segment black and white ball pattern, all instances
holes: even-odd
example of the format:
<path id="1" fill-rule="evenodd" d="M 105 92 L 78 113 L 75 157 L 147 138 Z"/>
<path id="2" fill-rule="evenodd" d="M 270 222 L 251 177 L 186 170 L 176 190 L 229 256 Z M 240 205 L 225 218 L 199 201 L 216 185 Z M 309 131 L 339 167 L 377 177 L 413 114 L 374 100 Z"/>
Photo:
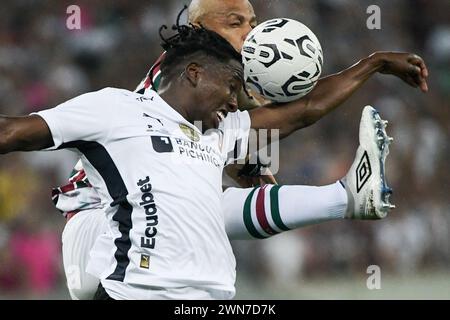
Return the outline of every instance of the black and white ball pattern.
<path id="1" fill-rule="evenodd" d="M 242 50 L 245 79 L 249 87 L 268 99 L 278 102 L 288 102 L 299 98 L 305 95 L 313 89 L 322 72 L 323 60 L 323 53 L 320 43 L 314 33 L 302 23 L 291 19 L 281 18 L 266 21 L 257 26 L 247 37 Z"/>

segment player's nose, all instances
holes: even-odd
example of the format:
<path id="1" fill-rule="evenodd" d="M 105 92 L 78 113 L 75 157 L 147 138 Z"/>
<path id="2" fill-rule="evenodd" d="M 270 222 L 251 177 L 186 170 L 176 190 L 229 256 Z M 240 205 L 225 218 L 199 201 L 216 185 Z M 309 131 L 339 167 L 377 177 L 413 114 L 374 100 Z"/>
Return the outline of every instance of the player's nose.
<path id="1" fill-rule="evenodd" d="M 250 23 L 246 23 L 244 26 L 243 31 L 243 41 L 245 41 L 245 40 L 248 35 L 252 30 L 253 28 L 251 24 Z"/>
<path id="2" fill-rule="evenodd" d="M 245 41 L 248 35 L 252 30 L 253 29 L 251 25 L 249 24 L 245 24 L 241 30 L 241 34 L 239 46 L 239 52 L 241 51 Z"/>

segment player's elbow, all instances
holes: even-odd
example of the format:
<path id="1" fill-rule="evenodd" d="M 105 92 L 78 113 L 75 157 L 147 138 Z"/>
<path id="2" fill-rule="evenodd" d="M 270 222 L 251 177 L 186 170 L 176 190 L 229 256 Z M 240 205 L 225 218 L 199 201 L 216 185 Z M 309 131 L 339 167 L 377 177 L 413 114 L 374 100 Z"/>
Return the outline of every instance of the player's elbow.
<path id="1" fill-rule="evenodd" d="M 283 139 L 287 137 L 293 133 L 303 128 L 305 128 L 315 123 L 315 120 L 304 118 L 301 119 L 301 120 L 284 124 L 280 129 L 279 131 L 279 135 L 280 139 Z"/>
<path id="2" fill-rule="evenodd" d="M 306 105 L 303 112 L 301 121 L 305 128 L 306 127 L 311 126 L 321 119 L 329 112 L 327 104 L 323 103 L 322 101 L 315 98 L 315 96 L 311 95 L 307 101 Z"/>
<path id="3" fill-rule="evenodd" d="M 303 127 L 307 127 L 312 125 L 316 123 L 318 121 L 324 116 L 324 112 L 323 112 L 319 109 L 310 109 L 312 110 L 307 110 L 304 114 L 302 118 L 301 125 L 302 123 Z"/>

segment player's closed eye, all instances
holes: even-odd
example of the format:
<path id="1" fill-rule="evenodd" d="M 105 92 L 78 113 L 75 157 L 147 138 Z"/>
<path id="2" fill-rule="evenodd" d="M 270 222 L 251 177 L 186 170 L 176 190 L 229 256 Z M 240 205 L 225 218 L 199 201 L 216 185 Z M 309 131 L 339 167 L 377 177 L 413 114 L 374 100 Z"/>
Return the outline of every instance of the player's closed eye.
<path id="1" fill-rule="evenodd" d="M 241 88 L 241 86 L 237 84 L 237 83 L 233 81 L 230 85 L 230 90 L 231 94 L 233 94 L 237 95 Z"/>

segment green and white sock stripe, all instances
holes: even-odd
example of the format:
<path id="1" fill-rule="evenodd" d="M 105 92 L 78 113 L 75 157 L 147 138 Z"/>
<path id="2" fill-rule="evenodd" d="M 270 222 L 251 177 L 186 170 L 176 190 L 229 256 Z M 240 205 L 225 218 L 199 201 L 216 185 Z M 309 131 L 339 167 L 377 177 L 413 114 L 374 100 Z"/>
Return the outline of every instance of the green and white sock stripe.
<path id="1" fill-rule="evenodd" d="M 289 231 L 290 229 L 282 221 L 279 209 L 279 191 L 281 187 L 282 186 L 275 185 L 271 187 L 270 191 L 271 207 L 272 217 L 277 227 L 283 231 Z"/>
<path id="2" fill-rule="evenodd" d="M 280 186 L 272 185 L 265 185 L 267 186 L 254 188 L 248 196 L 245 202 L 243 216 L 245 225 L 248 231 L 254 238 L 263 239 L 282 232 L 290 230 L 283 222 L 279 210 L 279 194 Z"/>

